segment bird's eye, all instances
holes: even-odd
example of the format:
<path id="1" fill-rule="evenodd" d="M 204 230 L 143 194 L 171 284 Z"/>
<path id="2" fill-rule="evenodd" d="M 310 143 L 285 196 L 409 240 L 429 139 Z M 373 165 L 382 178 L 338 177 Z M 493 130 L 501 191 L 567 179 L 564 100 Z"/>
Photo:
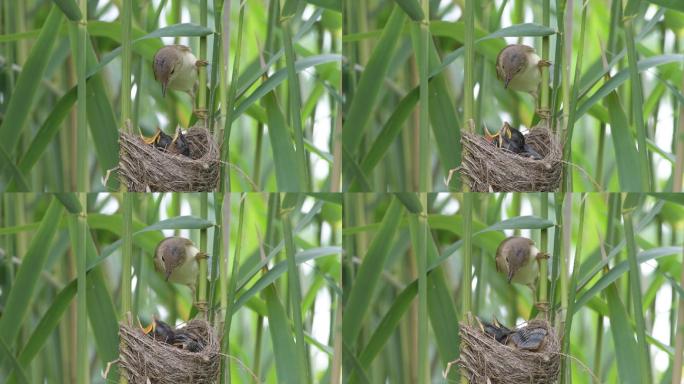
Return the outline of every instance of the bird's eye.
<path id="1" fill-rule="evenodd" d="M 163 255 L 161 258 L 162 262 L 164 262 L 165 261 Z"/>
<path id="2" fill-rule="evenodd" d="M 175 68 L 173 69 L 172 69 L 170 73 L 173 74 L 175 72 Z"/>

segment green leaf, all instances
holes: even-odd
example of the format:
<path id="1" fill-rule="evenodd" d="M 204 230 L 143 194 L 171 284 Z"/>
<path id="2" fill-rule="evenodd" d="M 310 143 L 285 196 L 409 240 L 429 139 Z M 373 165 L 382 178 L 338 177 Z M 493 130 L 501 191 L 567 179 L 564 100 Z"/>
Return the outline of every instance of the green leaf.
<path id="1" fill-rule="evenodd" d="M 684 12 L 684 3 L 680 0 L 646 0 L 649 2 L 663 7 L 682 12 Z"/>
<path id="2" fill-rule="evenodd" d="M 277 185 L 279 191 L 300 191 L 303 185 L 303 181 L 301 177 L 302 170 L 292 165 L 297 164 L 297 158 L 291 136 L 286 123 L 285 118 L 279 106 L 274 92 L 270 92 L 262 98 L 262 102 L 268 114 L 269 138 L 273 154 Z"/>
<path id="3" fill-rule="evenodd" d="M 62 204 L 66 208 L 69 213 L 76 214 L 80 213 L 82 211 L 82 207 L 75 193 L 55 193 L 54 195 Z"/>
<path id="4" fill-rule="evenodd" d="M 21 134 L 34 106 L 35 96 L 39 88 L 52 52 L 54 44 L 59 34 L 59 28 L 63 20 L 63 13 L 56 7 L 52 7 L 38 38 L 32 46 L 31 51 L 16 81 L 14 91 L 9 100 L 0 129 L 0 135 L 3 139 L 0 144 L 8 154 L 12 154 Z"/>
<path id="5" fill-rule="evenodd" d="M 279 300 L 274 283 L 263 290 L 262 293 L 267 305 L 268 311 L 269 330 L 273 347 L 273 355 L 275 360 L 277 375 L 277 381 L 284 383 L 304 383 L 303 368 L 303 364 L 298 357 L 297 350 L 291 330 L 291 324 L 288 319 L 283 304 Z"/>
<path id="6" fill-rule="evenodd" d="M 401 202 L 409 212 L 414 213 L 420 213 L 422 210 L 422 205 L 416 194 L 411 192 L 398 192 L 394 194 Z"/>
<path id="7" fill-rule="evenodd" d="M 640 166 L 638 152 L 634 144 L 627 119 L 627 117 L 615 91 L 613 91 L 605 98 L 611 118 L 611 135 L 616 156 L 620 189 L 626 191 L 638 192 L 643 190 L 642 175 L 642 171 Z"/>
<path id="8" fill-rule="evenodd" d="M 16 274 L 13 285 L 5 304 L 3 315 L 0 319 L 0 339 L 9 343 L 13 342 L 31 306 L 35 289 L 47 259 L 50 244 L 58 227 L 55 223 L 58 223 L 63 212 L 63 205 L 56 199 L 52 199 L 37 231 L 31 240 L 30 245 L 25 255 L 21 255 L 22 262 Z"/>
<path id="9" fill-rule="evenodd" d="M 412 20 L 417 21 L 422 21 L 425 17 L 422 9 L 420 5 L 417 0 L 394 0 L 397 4 Z"/>
<path id="10" fill-rule="evenodd" d="M 555 225 L 553 221 L 535 216 L 518 216 L 498 222 L 486 228 L 475 233 L 474 235 L 478 235 L 484 233 L 492 231 L 500 231 L 510 229 L 542 229 L 551 227 Z"/>
<path id="11" fill-rule="evenodd" d="M 578 298 L 574 307 L 574 312 L 577 312 L 583 306 L 588 303 L 590 299 L 601 293 L 605 289 L 629 270 L 629 264 L 627 260 L 623 260 L 612 268 L 606 273 Z M 681 253 L 681 247 L 661 247 L 647 250 L 640 253 L 637 260 L 639 264 L 658 258 Z"/>
<path id="12" fill-rule="evenodd" d="M 506 37 L 514 37 L 537 36 L 549 36 L 555 34 L 557 30 L 535 23 L 525 23 L 521 24 L 518 24 L 503 28 L 477 40 L 477 43 L 491 39 Z"/>
<path id="13" fill-rule="evenodd" d="M 616 356 L 619 377 L 621 383 L 632 384 L 640 383 L 641 373 L 639 367 L 639 356 L 636 341 L 629 321 L 625 321 L 630 318 L 618 294 L 617 288 L 615 284 L 611 284 L 605 291 L 609 310 L 610 326 L 611 332 L 613 336 L 614 349 Z"/>
<path id="14" fill-rule="evenodd" d="M 399 40 L 406 16 L 400 8 L 395 6 L 393 11 L 384 28 L 383 33 L 361 75 L 356 88 L 356 92 L 345 118 L 342 133 L 343 146 L 351 154 L 355 154 L 372 115 L 380 93 L 383 88 L 382 84 L 387 74 L 390 62 L 387 58 L 392 56 Z"/>
<path id="15" fill-rule="evenodd" d="M 363 323 L 365 317 L 371 306 L 371 300 L 374 291 L 380 279 L 390 249 L 388 245 L 392 243 L 398 228 L 402 212 L 402 206 L 397 199 L 393 198 L 384 216 L 379 230 L 370 244 L 356 275 L 355 284 L 351 288 L 343 316 L 343 338 L 348 345 L 353 345 Z"/>
<path id="16" fill-rule="evenodd" d="M 82 14 L 78 6 L 74 0 L 53 0 L 53 1 L 67 17 L 72 21 L 80 21 L 82 17 Z"/>

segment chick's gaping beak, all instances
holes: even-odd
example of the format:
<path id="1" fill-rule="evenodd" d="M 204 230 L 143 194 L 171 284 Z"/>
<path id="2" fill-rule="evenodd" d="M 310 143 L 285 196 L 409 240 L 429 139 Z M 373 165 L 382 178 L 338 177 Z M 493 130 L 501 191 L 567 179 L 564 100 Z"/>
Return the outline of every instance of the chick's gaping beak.
<path id="1" fill-rule="evenodd" d="M 484 126 L 485 134 L 485 140 L 490 143 L 494 144 L 498 144 L 499 139 L 500 141 L 500 136 L 499 132 L 492 134 L 488 129 L 486 125 Z"/>

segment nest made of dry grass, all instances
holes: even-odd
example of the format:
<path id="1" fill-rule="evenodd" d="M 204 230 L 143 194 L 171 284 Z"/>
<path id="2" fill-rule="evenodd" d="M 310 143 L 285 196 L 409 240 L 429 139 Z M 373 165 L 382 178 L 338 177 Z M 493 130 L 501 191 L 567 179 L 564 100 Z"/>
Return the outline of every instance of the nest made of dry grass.
<path id="1" fill-rule="evenodd" d="M 194 319 L 186 324 L 183 330 L 193 335 L 204 342 L 204 348 L 198 352 L 191 352 L 152 338 L 144 334 L 140 328 L 136 328 L 121 324 L 119 328 L 120 344 L 119 364 L 123 369 L 123 374 L 131 384 L 153 384 L 214 383 L 219 372 L 220 362 L 220 350 L 219 341 L 215 331 L 206 320 Z"/>
<path id="2" fill-rule="evenodd" d="M 556 382 L 560 371 L 560 342 L 557 332 L 547 321 L 535 319 L 528 322 L 525 326 L 540 327 L 547 329 L 547 336 L 540 350 L 536 352 L 521 350 L 502 344 L 491 336 L 483 332 L 479 326 L 461 323 L 459 332 L 461 339 L 460 357 L 457 363 L 470 383 L 479 384 L 514 384 L 518 383 L 533 384 L 548 384 Z"/>
<path id="3" fill-rule="evenodd" d="M 205 128 L 196 126 L 189 129 L 185 136 L 190 149 L 190 157 L 178 154 L 168 153 L 145 143 L 138 134 L 121 133 L 119 141 L 120 147 L 120 157 L 118 171 L 121 181 L 127 186 L 127 190 L 132 192 L 197 191 L 213 191 L 218 183 L 219 175 L 220 150 L 209 131 Z"/>
<path id="4" fill-rule="evenodd" d="M 486 141 L 484 137 L 468 132 L 462 132 L 461 142 L 463 146 L 462 166 L 458 169 L 471 191 L 478 192 L 518 191 L 523 192 L 537 191 L 552 192 L 558 189 L 561 180 L 562 162 L 562 149 L 558 140 L 545 124 L 540 123 L 525 136 L 526 143 L 538 152 L 544 158 L 540 160 L 534 160 L 497 147 Z"/>

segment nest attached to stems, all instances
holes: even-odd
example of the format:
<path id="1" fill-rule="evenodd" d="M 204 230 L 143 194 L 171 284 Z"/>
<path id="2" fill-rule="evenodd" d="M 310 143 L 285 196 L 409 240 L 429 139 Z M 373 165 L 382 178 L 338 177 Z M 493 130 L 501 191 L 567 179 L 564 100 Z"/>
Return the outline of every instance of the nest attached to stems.
<path id="1" fill-rule="evenodd" d="M 207 321 L 199 319 L 193 319 L 183 327 L 183 331 L 192 335 L 204 342 L 204 348 L 198 352 L 191 352 L 177 347 L 144 334 L 141 329 L 120 324 L 119 335 L 121 340 L 120 349 L 119 363 L 123 370 L 123 374 L 131 384 L 151 384 L 214 383 L 218 376 L 220 365 L 220 349 L 219 340 L 214 330 Z"/>
<path id="2" fill-rule="evenodd" d="M 528 322 L 526 326 L 547 329 L 547 335 L 539 351 L 534 352 L 518 349 L 502 344 L 486 333 L 478 326 L 461 323 L 459 332 L 461 339 L 460 359 L 456 362 L 470 383 L 479 384 L 513 384 L 517 383 L 534 384 L 549 384 L 557 381 L 560 370 L 560 342 L 557 332 L 547 321 L 536 319 Z"/>
<path id="3" fill-rule="evenodd" d="M 127 186 L 127 190 L 132 192 L 197 191 L 213 191 L 218 183 L 219 176 L 220 150 L 209 131 L 205 128 L 196 126 L 189 129 L 185 135 L 190 149 L 190 157 L 178 154 L 168 153 L 145 143 L 138 134 L 120 133 L 120 157 L 118 172 L 122 182 Z"/>
<path id="4" fill-rule="evenodd" d="M 541 155 L 543 159 L 537 160 L 519 155 L 504 149 L 499 148 L 486 141 L 484 137 L 470 132 L 462 132 L 461 142 L 463 146 L 462 164 L 459 170 L 464 180 L 473 192 L 502 192 L 513 191 L 528 192 L 533 191 L 552 192 L 558 189 L 561 180 L 562 162 L 562 148 L 558 140 L 548 128 L 546 124 L 542 122 L 531 129 L 525 137 L 525 142 Z"/>

